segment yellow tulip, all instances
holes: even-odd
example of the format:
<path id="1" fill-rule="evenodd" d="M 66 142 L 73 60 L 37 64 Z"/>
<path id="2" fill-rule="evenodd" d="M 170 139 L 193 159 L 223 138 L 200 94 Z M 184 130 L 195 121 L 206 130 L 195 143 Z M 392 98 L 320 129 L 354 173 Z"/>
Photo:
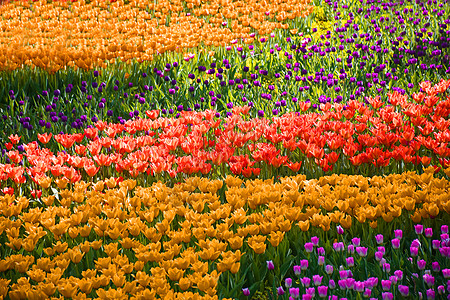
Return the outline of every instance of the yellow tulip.
<path id="1" fill-rule="evenodd" d="M 178 282 L 178 284 L 181 290 L 185 291 L 191 287 L 191 282 L 188 278 L 185 277 L 181 278 Z"/>
<path id="2" fill-rule="evenodd" d="M 266 236 L 256 235 L 257 236 L 250 237 L 247 241 L 248 246 L 257 254 L 261 254 L 265 252 L 266 246 L 266 244 L 264 243 L 266 239 Z"/>
<path id="3" fill-rule="evenodd" d="M 175 281 L 179 281 L 182 276 L 183 276 L 184 272 L 184 270 L 176 268 L 169 268 L 167 272 L 167 274 L 170 280 Z"/>
<path id="4" fill-rule="evenodd" d="M 93 282 L 90 280 L 84 279 L 84 278 L 80 280 L 79 279 L 77 287 L 79 288 L 81 292 L 88 294 L 90 294 L 92 290 L 93 286 Z"/>
<path id="5" fill-rule="evenodd" d="M 270 232 L 270 237 L 269 241 L 273 247 L 277 247 L 280 244 L 284 237 L 285 232 L 281 231 L 275 231 L 271 233 Z"/>
<path id="6" fill-rule="evenodd" d="M 44 189 L 48 189 L 50 187 L 52 180 L 52 178 L 45 176 L 41 177 L 40 177 L 38 181 L 40 186 Z"/>
<path id="7" fill-rule="evenodd" d="M 56 291 L 56 287 L 54 283 L 52 282 L 45 282 L 47 283 L 42 283 L 42 285 L 39 285 L 40 289 L 49 297 L 53 295 Z"/>
<path id="8" fill-rule="evenodd" d="M 239 236 L 235 236 L 229 239 L 228 238 L 228 242 L 230 246 L 233 250 L 236 250 L 242 247 L 244 238 Z"/>
<path id="9" fill-rule="evenodd" d="M 439 207 L 435 204 L 437 203 L 429 203 L 426 207 L 426 211 L 431 215 L 429 216 L 436 217 L 439 213 Z"/>
<path id="10" fill-rule="evenodd" d="M 126 276 L 125 278 L 124 274 L 117 273 L 113 275 L 112 280 L 113 284 L 117 287 L 123 287 L 126 281 Z"/>

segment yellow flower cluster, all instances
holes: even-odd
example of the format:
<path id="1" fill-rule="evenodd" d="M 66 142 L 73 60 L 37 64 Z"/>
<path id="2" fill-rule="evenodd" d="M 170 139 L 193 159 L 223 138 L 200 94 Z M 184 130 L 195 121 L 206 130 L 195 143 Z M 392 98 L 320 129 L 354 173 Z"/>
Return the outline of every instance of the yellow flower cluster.
<path id="1" fill-rule="evenodd" d="M 239 272 L 241 256 L 246 252 L 264 253 L 269 244 L 276 248 L 294 225 L 306 232 L 311 225 L 329 230 L 332 222 L 349 229 L 353 219 L 365 223 L 368 219 L 373 228 L 381 218 L 388 222 L 408 211 L 414 223 L 442 212 L 450 213 L 450 182 L 444 178 L 434 178 L 432 168 L 421 175 L 411 172 L 383 177 L 366 178 L 361 176 L 335 175 L 307 181 L 304 175 L 282 178 L 277 184 L 270 180 L 243 181 L 235 177 L 229 177 L 224 181 L 193 177 L 171 188 L 159 182 L 147 188 L 136 186 L 134 179 L 118 183 L 112 178 L 92 184 L 80 182 L 71 189 L 62 189 L 48 197 L 48 190 L 43 190 L 42 205 L 34 207 L 36 203 L 23 197 L 17 198 L 7 195 L 0 197 L 0 236 L 11 254 L 0 259 L 0 279 L 0 292 L 0 297 L 39 299 L 57 295 L 75 299 L 85 299 L 94 293 L 102 299 L 123 298 L 150 299 L 156 296 L 174 298 L 217 298 L 216 289 L 219 276 L 224 272 Z M 18 278 L 14 283 L 10 278 Z"/>
<path id="2" fill-rule="evenodd" d="M 114 2 L 95 0 L 88 4 L 83 0 L 73 2 L 40 0 L 32 3 L 16 1 L 0 6 L 0 70 L 20 68 L 24 65 L 35 66 L 54 72 L 67 66 L 90 69 L 94 66 L 104 66 L 107 61 L 113 62 L 117 57 L 126 62 L 134 58 L 140 61 L 152 60 L 155 54 L 170 51 L 181 51 L 202 45 L 225 46 L 235 39 L 253 40 L 249 31 L 255 31 L 260 35 L 268 34 L 277 28 L 286 28 L 290 25 L 283 21 L 307 16 L 313 10 L 313 6 L 308 5 L 309 0 L 289 0 L 281 2 L 258 0 L 231 2 L 227 0 L 214 0 L 210 1 L 190 0 L 185 1 L 175 0 L 154 1 L 133 0 L 126 4 L 121 0 Z"/>

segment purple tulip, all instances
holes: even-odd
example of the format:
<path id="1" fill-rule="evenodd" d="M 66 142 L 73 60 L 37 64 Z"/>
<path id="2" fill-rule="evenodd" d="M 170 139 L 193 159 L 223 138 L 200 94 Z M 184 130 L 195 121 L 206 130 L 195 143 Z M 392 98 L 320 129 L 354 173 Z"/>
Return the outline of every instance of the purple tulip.
<path id="1" fill-rule="evenodd" d="M 367 256 L 368 248 L 364 247 L 356 247 L 356 252 L 357 252 L 359 256 L 364 257 L 366 257 Z"/>
<path id="2" fill-rule="evenodd" d="M 324 256 L 318 256 L 318 265 L 322 266 L 323 264 L 324 266 L 325 258 Z"/>
<path id="3" fill-rule="evenodd" d="M 301 274 L 301 266 L 299 265 L 294 265 L 293 268 L 294 274 L 298 276 L 299 275 Z"/>
<path id="4" fill-rule="evenodd" d="M 319 297 L 324 298 L 327 296 L 328 288 L 328 286 L 326 286 L 320 285 L 322 286 L 318 286 L 317 289 Z"/>
<path id="5" fill-rule="evenodd" d="M 415 225 L 414 226 L 416 234 L 418 234 L 418 235 L 423 233 L 423 225 L 419 224 Z"/>
<path id="6" fill-rule="evenodd" d="M 429 289 L 426 291 L 427 299 L 435 299 L 435 295 L 436 297 L 434 289 Z"/>
<path id="7" fill-rule="evenodd" d="M 391 287 L 392 282 L 389 280 L 382 280 L 381 283 L 383 291 L 388 291 Z"/>
<path id="8" fill-rule="evenodd" d="M 331 278 L 329 282 L 328 280 L 328 287 L 333 290 L 336 288 L 336 282 L 332 279 Z"/>
<path id="9" fill-rule="evenodd" d="M 351 240 L 353 245 L 356 247 L 360 246 L 360 238 L 354 237 L 356 238 L 354 238 Z"/>
<path id="10" fill-rule="evenodd" d="M 399 284 L 398 289 L 400 293 L 403 297 L 407 297 L 409 294 L 409 287 L 405 285 L 400 285 Z"/>
<path id="11" fill-rule="evenodd" d="M 347 252 L 351 254 L 353 254 L 355 252 L 355 248 L 353 244 L 352 246 L 351 244 L 347 246 Z"/>
<path id="12" fill-rule="evenodd" d="M 325 255 L 325 249 L 322 247 L 318 247 L 317 250 L 317 254 L 319 255 L 323 255 L 321 256 Z"/>
<path id="13" fill-rule="evenodd" d="M 308 264 L 309 264 L 308 260 L 304 259 L 306 260 L 301 260 L 300 263 L 301 270 L 305 270 L 308 269 Z"/>
<path id="14" fill-rule="evenodd" d="M 394 249 L 399 249 L 400 245 L 400 240 L 396 238 L 391 240 L 392 246 Z"/>
<path id="15" fill-rule="evenodd" d="M 429 274 L 424 274 L 423 277 L 424 282 L 430 287 L 434 285 L 435 281 L 435 277 Z"/>
<path id="16" fill-rule="evenodd" d="M 313 275 L 313 282 L 315 286 L 317 286 L 321 284 L 322 282 L 323 276 L 317 275 Z"/>
<path id="17" fill-rule="evenodd" d="M 375 239 L 376 238 L 377 245 L 378 244 L 382 244 L 383 242 L 383 235 L 381 234 L 377 234 L 379 235 L 376 235 Z"/>
<path id="18" fill-rule="evenodd" d="M 440 271 L 440 267 L 439 262 L 432 262 L 432 269 L 434 272 L 438 272 Z"/>
<path id="19" fill-rule="evenodd" d="M 292 285 L 292 278 L 286 278 L 285 280 L 285 284 L 286 288 L 290 288 Z"/>
<path id="20" fill-rule="evenodd" d="M 306 252 L 309 253 L 313 252 L 314 247 L 313 243 L 307 242 L 309 243 L 305 243 L 304 246 Z"/>
<path id="21" fill-rule="evenodd" d="M 348 257 L 347 259 L 346 257 L 346 262 L 348 267 L 353 267 L 354 265 L 354 258 L 352 257 Z"/>
<path id="22" fill-rule="evenodd" d="M 325 270 L 328 275 L 331 275 L 333 272 L 333 266 L 331 265 L 326 265 L 325 268 Z"/>
<path id="23" fill-rule="evenodd" d="M 295 299 L 296 298 L 298 298 L 300 293 L 300 289 L 298 288 L 290 288 L 289 291 L 290 296 Z"/>
<path id="24" fill-rule="evenodd" d="M 379 251 L 376 251 L 375 254 L 375 258 L 377 261 L 381 261 L 383 257 L 383 253 Z"/>
<path id="25" fill-rule="evenodd" d="M 308 277 L 304 277 L 300 279 L 301 283 L 302 283 L 303 287 L 309 287 L 310 285 L 311 279 Z"/>
<path id="26" fill-rule="evenodd" d="M 426 266 L 426 261 L 422 259 L 420 260 L 418 260 L 417 263 L 419 270 L 424 270 Z"/>
<path id="27" fill-rule="evenodd" d="M 282 288 L 281 286 L 277 288 L 277 295 L 281 296 L 284 295 L 285 291 L 284 292 L 283 286 Z"/>
<path id="28" fill-rule="evenodd" d="M 427 238 L 431 238 L 433 234 L 432 228 L 426 228 L 425 231 L 425 235 Z"/>
<path id="29" fill-rule="evenodd" d="M 266 261 L 268 270 L 274 270 L 274 265 L 273 261 L 269 260 L 271 261 Z"/>
<path id="30" fill-rule="evenodd" d="M 242 291 L 244 296 L 249 296 L 250 294 L 250 290 L 247 288 L 243 288 Z"/>

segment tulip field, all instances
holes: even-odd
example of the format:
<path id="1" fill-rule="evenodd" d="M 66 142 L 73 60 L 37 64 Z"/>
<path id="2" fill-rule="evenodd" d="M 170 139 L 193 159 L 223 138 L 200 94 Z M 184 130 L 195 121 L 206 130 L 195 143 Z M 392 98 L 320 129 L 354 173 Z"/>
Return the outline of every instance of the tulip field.
<path id="1" fill-rule="evenodd" d="M 0 299 L 259 299 L 450 299 L 450 4 L 448 0 L 209 0 L 0 0 L 0 294 Z"/>

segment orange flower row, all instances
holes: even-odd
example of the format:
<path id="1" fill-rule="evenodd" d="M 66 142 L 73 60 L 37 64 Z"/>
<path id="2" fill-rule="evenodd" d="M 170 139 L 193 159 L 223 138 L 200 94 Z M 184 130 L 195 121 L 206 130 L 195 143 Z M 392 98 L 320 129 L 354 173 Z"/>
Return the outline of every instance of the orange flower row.
<path id="1" fill-rule="evenodd" d="M 231 175 L 224 181 L 193 177 L 171 188 L 159 182 L 147 188 L 137 186 L 134 180 L 119 182 L 113 178 L 91 184 L 82 182 L 76 183 L 73 190 L 65 189 L 53 190 L 52 194 L 41 198 L 42 206 L 32 208 L 32 200 L 24 197 L 0 196 L 0 235 L 5 234 L 5 246 L 11 249 L 11 254 L 0 259 L 0 277 L 4 279 L 5 271 L 18 281 L 0 280 L 0 297 L 21 298 L 47 298 L 57 293 L 67 298 L 82 299 L 94 292 L 101 298 L 114 298 L 129 294 L 138 299 L 158 296 L 172 298 L 176 296 L 192 298 L 194 294 L 205 293 L 208 298 L 216 299 L 217 278 L 224 272 L 239 272 L 241 256 L 246 252 L 264 253 L 269 245 L 277 247 L 293 228 L 306 231 L 312 226 L 328 231 L 334 223 L 349 229 L 354 220 L 376 227 L 379 219 L 389 222 L 403 214 L 418 223 L 423 218 L 436 217 L 440 212 L 450 213 L 449 181 L 433 177 L 434 168 L 430 167 L 421 175 L 411 172 L 383 177 L 366 178 L 361 176 L 335 175 L 307 181 L 304 175 L 281 178 L 280 182 L 253 180 L 244 181 Z M 64 276 L 70 266 L 72 277 Z M 450 176 L 450 168 L 445 171 Z"/>
<path id="2" fill-rule="evenodd" d="M 161 1 L 157 3 L 142 1 L 132 1 L 127 5 L 121 0 L 112 3 L 97 0 L 87 4 L 82 0 L 73 2 L 55 1 L 50 4 L 42 0 L 34 2 L 11 2 L 0 7 L 0 27 L 2 31 L 0 38 L 0 70 L 20 68 L 24 65 L 35 66 L 54 72 L 67 66 L 90 69 L 94 66 L 103 66 L 105 62 L 120 58 L 123 62 L 134 58 L 139 61 L 152 60 L 154 55 L 168 51 L 182 51 L 202 45 L 226 46 L 234 39 L 249 39 L 251 31 L 255 31 L 260 35 L 268 34 L 277 28 L 287 28 L 289 24 L 281 24 L 285 20 L 306 17 L 313 9 L 308 0 L 298 1 L 290 0 L 283 3 L 269 3 L 259 0 L 231 3 L 220 0 L 211 1 L 207 4 L 200 1 Z"/>

